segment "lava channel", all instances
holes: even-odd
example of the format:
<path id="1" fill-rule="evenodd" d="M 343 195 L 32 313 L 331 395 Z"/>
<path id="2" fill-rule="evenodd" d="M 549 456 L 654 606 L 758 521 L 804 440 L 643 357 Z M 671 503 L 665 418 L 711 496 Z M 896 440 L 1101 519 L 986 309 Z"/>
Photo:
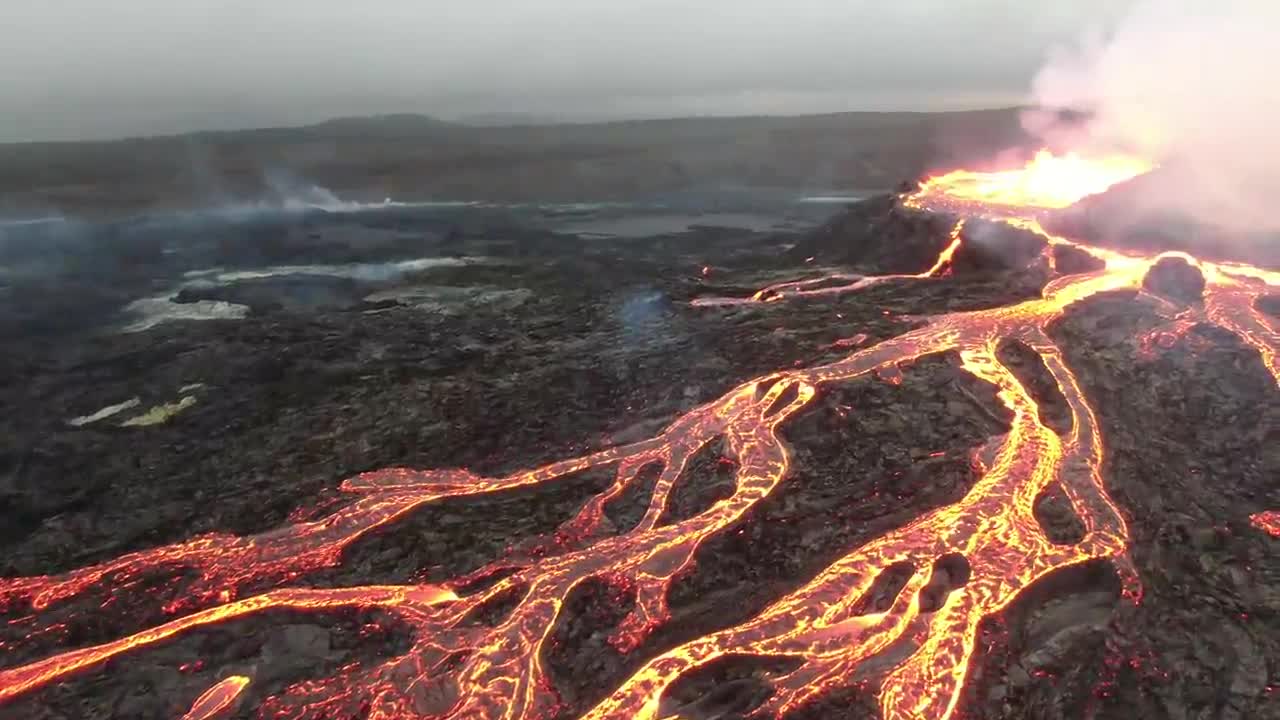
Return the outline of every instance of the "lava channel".
<path id="1" fill-rule="evenodd" d="M 1012 418 L 1010 429 L 974 453 L 982 475 L 964 497 L 856 548 L 746 622 L 692 640 L 653 657 L 583 717 L 651 720 L 674 717 L 664 705 L 665 692 L 680 678 L 725 656 L 746 655 L 790 661 L 787 670 L 764 678 L 772 691 L 761 710 L 782 715 L 852 681 L 860 666 L 881 658 L 879 704 L 885 719 L 950 718 L 956 709 L 981 621 L 1006 607 L 1038 579 L 1067 567 L 1098 560 L 1113 561 L 1131 597 L 1138 597 L 1138 580 L 1127 558 L 1128 526 L 1103 482 L 1104 444 L 1086 393 L 1046 329 L 1072 305 L 1104 291 L 1141 290 L 1144 275 L 1160 257 L 1140 257 L 1087 246 L 1043 232 L 1035 211 L 1098 191 L 1148 166 L 1138 161 L 1090 165 L 1079 157 L 1060 164 L 1040 158 L 1019 176 L 1002 174 L 996 185 L 971 172 L 929 180 L 907 203 L 923 210 L 965 208 L 969 214 L 1006 219 L 1044 235 L 1049 246 L 1069 244 L 1102 260 L 1102 269 L 1053 279 L 1038 298 L 1003 307 L 925 317 L 923 326 L 825 365 L 777 372 L 745 383 L 681 417 L 650 439 L 491 479 L 458 470 L 385 469 L 350 478 L 340 486 L 353 502 L 327 517 L 245 537 L 209 535 L 56 576 L 0 579 L 0 609 L 27 612 L 30 639 L 52 630 L 51 610 L 104 585 L 116 593 L 140 592 L 143 579 L 185 568 L 184 597 L 166 607 L 173 620 L 99 645 L 66 650 L 27 664 L 0 670 L 0 704 L 194 630 L 273 610 L 324 611 L 342 608 L 376 609 L 413 629 L 411 647 L 399 655 L 295 684 L 260 703 L 261 717 L 315 719 L 362 714 L 370 718 L 491 718 L 533 720 L 554 716 L 562 709 L 542 661 L 555 624 L 574 590 L 593 579 L 627 586 L 635 592 L 635 607 L 609 641 L 627 651 L 668 620 L 667 592 L 707 540 L 732 527 L 787 478 L 792 460 L 777 428 L 804 408 L 823 386 L 871 374 L 893 375 L 899 365 L 932 353 L 957 352 L 966 371 L 994 385 Z M 550 483 L 591 468 L 613 470 L 613 484 L 586 502 L 556 533 L 557 552 L 507 558 L 441 585 L 281 588 L 338 563 L 351 543 L 431 502 Z M 1258 352 L 1279 383 L 1276 324 L 1256 308 L 1257 299 L 1280 283 L 1280 274 L 1246 266 L 1203 262 L 1179 255 L 1198 266 L 1206 281 L 1203 303 L 1187 319 L 1223 326 Z M 692 457 L 715 441 L 736 466 L 734 492 L 693 517 L 661 524 L 672 491 Z M 1063 436 L 1045 426 L 1033 395 L 998 357 L 997 347 L 1015 339 L 1040 356 L 1074 421 Z M 915 275 L 841 276 L 823 285 L 811 280 L 779 285 L 735 302 L 764 302 L 859 289 L 880 282 L 930 282 L 946 268 L 962 237 L 960 225 L 934 266 Z M 1053 484 L 1061 487 L 1084 527 L 1083 537 L 1072 546 L 1052 543 L 1034 516 L 1035 499 Z M 658 472 L 645 514 L 634 528 L 615 536 L 600 531 L 606 504 L 632 487 L 647 468 Z M 857 614 L 880 574 L 905 565 L 915 569 L 890 607 L 880 613 Z M 228 678 L 199 698 L 187 717 L 211 717 L 242 697 L 247 679 Z M 515 598 L 510 610 L 490 626 L 469 621 L 476 611 L 502 598 Z M 1262 513 L 1252 522 L 1274 533 L 1275 513 Z M 1068 169 L 1055 186 L 1053 168 Z M 945 580 L 945 596 L 932 592 Z"/>

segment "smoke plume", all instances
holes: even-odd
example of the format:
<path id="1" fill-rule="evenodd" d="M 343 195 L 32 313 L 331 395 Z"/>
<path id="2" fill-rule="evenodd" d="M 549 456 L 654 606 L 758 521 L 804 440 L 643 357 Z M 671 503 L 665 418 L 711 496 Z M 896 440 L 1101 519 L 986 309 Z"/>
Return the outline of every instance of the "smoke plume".
<path id="1" fill-rule="evenodd" d="M 1161 170 L 1135 184 L 1132 201 L 1142 206 L 1140 210 L 1187 216 L 1210 225 L 1233 228 L 1274 229 L 1280 226 L 1280 173 L 1274 159 L 1280 146 L 1280 84 L 1272 77 L 1279 54 L 1274 33 L 1280 25 L 1280 4 L 1272 0 L 1142 0 L 1107 35 L 1093 34 L 1074 47 L 1056 52 L 1034 80 L 1034 99 L 1042 110 L 1027 113 L 1024 126 L 1052 146 L 1097 151 L 1124 150 L 1137 152 L 1160 163 Z M 1051 109 L 1085 110 L 1086 121 L 1069 126 L 1059 122 Z"/>

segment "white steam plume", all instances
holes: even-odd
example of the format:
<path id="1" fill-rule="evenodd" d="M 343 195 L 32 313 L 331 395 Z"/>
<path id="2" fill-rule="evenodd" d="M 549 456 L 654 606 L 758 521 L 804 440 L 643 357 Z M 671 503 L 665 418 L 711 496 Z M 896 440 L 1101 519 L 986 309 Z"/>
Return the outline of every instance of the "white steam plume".
<path id="1" fill-rule="evenodd" d="M 1090 111 L 1089 120 L 1073 128 L 1054 121 L 1050 113 L 1028 112 L 1023 124 L 1051 145 L 1098 151 L 1121 149 L 1138 152 L 1160 163 L 1163 169 L 1143 182 L 1135 200 L 1149 210 L 1184 214 L 1211 225 L 1272 230 L 1280 224 L 1280 83 L 1274 75 L 1280 65 L 1280 0 L 1141 0 L 1109 35 L 1088 37 L 1073 49 L 1055 54 L 1034 81 L 1034 99 L 1042 109 L 1069 108 Z"/>

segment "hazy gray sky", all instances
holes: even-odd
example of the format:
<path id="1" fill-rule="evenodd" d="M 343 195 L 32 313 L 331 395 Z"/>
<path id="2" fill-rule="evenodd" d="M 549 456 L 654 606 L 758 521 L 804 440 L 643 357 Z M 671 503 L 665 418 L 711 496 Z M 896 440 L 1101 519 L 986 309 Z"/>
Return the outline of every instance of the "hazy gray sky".
<path id="1" fill-rule="evenodd" d="M 578 118 L 757 113 L 798 113 L 859 109 L 926 109 L 1020 102 L 1050 48 L 1107 27 L 1131 4 L 1128 0 L 1027 1 L 1023 0 L 410 0 L 0 0 L 0 141 L 116 136 L 311 122 L 333 116 L 418 111 L 447 118 L 479 113 L 510 112 Z"/>

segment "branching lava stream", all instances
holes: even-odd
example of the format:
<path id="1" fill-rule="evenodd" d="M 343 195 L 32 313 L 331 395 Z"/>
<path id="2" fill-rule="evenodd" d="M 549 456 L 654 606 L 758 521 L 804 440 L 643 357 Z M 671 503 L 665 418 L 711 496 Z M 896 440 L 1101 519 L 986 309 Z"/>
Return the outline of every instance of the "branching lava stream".
<path id="1" fill-rule="evenodd" d="M 1059 167 L 1041 157 L 1027 167 L 1034 179 L 1003 173 L 1000 187 L 974 180 L 982 174 L 962 173 L 932 179 L 904 202 L 917 210 L 964 208 L 968 215 L 999 217 L 1102 260 L 1104 269 L 1054 279 L 1037 299 L 998 308 L 933 316 L 924 326 L 820 367 L 782 371 L 752 380 L 679 418 L 657 437 L 498 478 L 479 477 L 462 470 L 382 470 L 351 478 L 341 486 L 355 501 L 325 518 L 246 537 L 214 535 L 136 553 L 63 575 L 0 580 L 0 607 L 30 610 L 40 634 L 42 613 L 99 586 L 125 592 L 160 569 L 187 568 L 195 573 L 164 624 L 97 646 L 73 649 L 0 672 L 0 704 L 192 630 L 271 610 L 381 609 L 414 630 L 411 650 L 376 664 L 347 666 L 330 677 L 298 683 L 261 703 L 261 717 L 316 719 L 349 715 L 364 707 L 369 718 L 549 718 L 561 710 L 544 665 L 544 651 L 567 598 L 587 580 L 599 579 L 635 590 L 635 608 L 610 640 L 620 651 L 631 651 L 668 618 L 667 591 L 705 541 L 730 528 L 788 478 L 790 457 L 777 428 L 802 410 L 822 387 L 872 373 L 887 373 L 926 354 L 955 351 L 967 372 L 994 385 L 1012 417 L 1010 430 L 974 453 L 982 475 L 961 501 L 932 511 L 849 552 L 807 583 L 744 623 L 688 642 L 650 659 L 584 718 L 678 718 L 664 694 L 679 678 L 721 657 L 744 655 L 793 660 L 789 670 L 767 676 L 772 692 L 761 711 L 782 715 L 850 682 L 863 664 L 876 659 L 884 718 L 949 718 L 956 709 L 981 621 L 1009 605 L 1027 587 L 1054 571 L 1101 558 L 1115 563 L 1130 597 L 1139 597 L 1138 579 L 1127 559 L 1127 522 L 1107 493 L 1102 471 L 1104 448 L 1097 419 L 1079 382 L 1046 330 L 1069 306 L 1101 292 L 1139 288 L 1157 259 L 1089 247 L 1043 232 L 1034 213 L 1100 191 L 1149 167 L 1138 161 L 1093 165 L 1077 157 Z M 310 572 L 342 563 L 343 551 L 364 536 L 436 501 L 553 482 L 584 469 L 616 467 L 613 485 L 586 502 L 557 532 L 564 551 L 533 558 L 507 558 L 440 586 L 414 585 L 322 589 L 289 587 L 241 598 L 242 589 L 295 582 Z M 1276 324 L 1255 307 L 1257 299 L 1280 283 L 1280 275 L 1247 266 L 1201 262 L 1181 254 L 1206 277 L 1204 300 L 1189 319 L 1221 325 L 1256 350 L 1280 383 Z M 734 492 L 694 517 L 661 524 L 674 485 L 695 453 L 717 440 L 737 465 Z M 996 354 L 1000 343 L 1017 339 L 1039 355 L 1065 400 L 1074 423 L 1063 436 L 1045 426 L 1034 398 Z M 840 277 L 775 285 L 747 299 L 703 299 L 699 305 L 729 305 L 849 292 L 882 282 L 927 282 L 945 271 L 963 237 L 957 224 L 950 244 L 931 268 L 916 275 Z M 607 537 L 600 531 L 606 504 L 626 491 L 646 468 L 661 468 L 643 519 L 629 532 Z M 1074 546 L 1051 543 L 1032 512 L 1037 497 L 1054 483 L 1064 491 L 1086 532 Z M 915 569 L 887 611 L 859 614 L 858 605 L 882 572 L 904 563 Z M 251 681 L 235 675 L 192 700 L 190 717 L 215 718 Z M 478 608 L 512 594 L 519 600 L 492 626 L 468 621 Z M 1253 518 L 1260 527 L 1275 527 L 1273 514 Z M 1064 178 L 1052 175 L 1053 166 L 1071 170 Z"/>

